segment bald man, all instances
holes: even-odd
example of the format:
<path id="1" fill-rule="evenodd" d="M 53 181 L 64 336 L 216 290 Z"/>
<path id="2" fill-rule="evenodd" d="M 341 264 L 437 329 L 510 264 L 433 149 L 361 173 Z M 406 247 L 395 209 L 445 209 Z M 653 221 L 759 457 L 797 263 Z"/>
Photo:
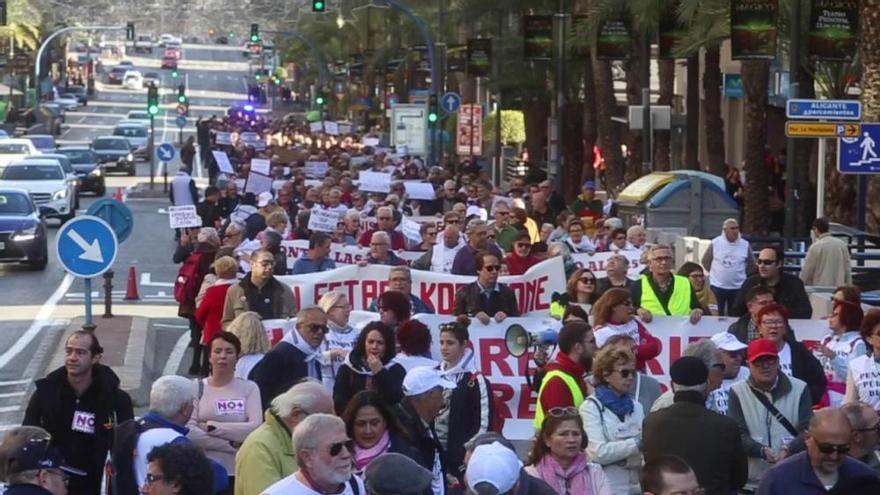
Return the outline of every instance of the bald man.
<path id="1" fill-rule="evenodd" d="M 852 427 L 852 433 L 850 444 L 849 456 L 864 463 L 874 470 L 880 476 L 880 455 L 877 450 L 880 439 L 880 417 L 872 407 L 862 402 L 844 404 L 841 409 L 847 416 Z"/>
<path id="2" fill-rule="evenodd" d="M 840 410 L 826 408 L 816 412 L 810 421 L 806 437 L 807 450 L 789 457 L 767 471 L 760 482 L 756 494 L 761 495 L 818 495 L 830 492 L 839 493 L 852 493 L 851 488 L 863 483 L 876 481 L 876 475 L 868 466 L 848 456 L 852 432 L 852 428 L 846 414 Z"/>

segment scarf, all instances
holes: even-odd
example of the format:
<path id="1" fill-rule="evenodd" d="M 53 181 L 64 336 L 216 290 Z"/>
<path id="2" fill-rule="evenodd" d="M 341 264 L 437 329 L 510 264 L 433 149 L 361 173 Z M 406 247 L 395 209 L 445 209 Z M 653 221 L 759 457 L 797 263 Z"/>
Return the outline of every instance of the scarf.
<path id="1" fill-rule="evenodd" d="M 567 469 L 563 469 L 555 458 L 549 454 L 543 456 L 536 466 L 541 479 L 548 483 L 558 495 L 593 495 L 592 486 L 585 453 L 581 451 Z"/>
<path id="2" fill-rule="evenodd" d="M 322 379 L 322 373 L 320 368 L 323 363 L 323 351 L 326 350 L 326 339 L 319 348 L 313 348 L 299 333 L 298 329 L 294 326 L 291 330 L 284 335 L 281 341 L 289 344 L 300 350 L 305 356 L 304 360 L 310 377 L 319 379 Z"/>
<path id="3" fill-rule="evenodd" d="M 634 412 L 634 403 L 632 398 L 627 394 L 620 395 L 615 392 L 607 385 L 600 385 L 595 388 L 595 395 L 600 402 L 608 409 L 612 411 L 618 418 L 621 422 L 625 420 L 625 417 Z"/>
<path id="4" fill-rule="evenodd" d="M 354 453 L 354 457 L 355 467 L 358 472 L 362 472 L 371 461 L 377 457 L 387 452 L 390 446 L 390 436 L 388 431 L 386 430 L 380 440 L 371 448 L 361 448 L 355 442 Z"/>

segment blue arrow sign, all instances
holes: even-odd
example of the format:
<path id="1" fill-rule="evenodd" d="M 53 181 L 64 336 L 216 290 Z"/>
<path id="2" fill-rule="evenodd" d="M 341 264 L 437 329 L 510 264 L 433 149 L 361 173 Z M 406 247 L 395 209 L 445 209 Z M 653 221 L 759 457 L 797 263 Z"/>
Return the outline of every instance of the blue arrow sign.
<path id="1" fill-rule="evenodd" d="M 457 113 L 461 106 L 461 98 L 459 94 L 452 92 L 448 92 L 443 95 L 441 99 L 441 106 L 443 110 L 447 113 Z"/>
<path id="2" fill-rule="evenodd" d="M 156 153 L 158 160 L 164 162 L 169 162 L 173 160 L 176 154 L 176 150 L 172 144 L 168 143 L 163 143 L 157 148 Z"/>
<path id="3" fill-rule="evenodd" d="M 178 127 L 185 127 L 187 120 L 185 116 L 181 115 L 180 115 L 176 117 L 176 123 Z"/>
<path id="4" fill-rule="evenodd" d="M 861 135 L 853 138 L 840 138 L 838 149 L 838 169 L 841 173 L 858 174 L 873 174 L 880 173 L 880 123 L 862 123 L 861 128 Z"/>
<path id="5" fill-rule="evenodd" d="M 133 229 L 133 215 L 130 209 L 123 203 L 111 198 L 104 198 L 98 200 L 91 205 L 85 214 L 97 217 L 107 222 L 115 232 L 119 243 L 123 243 L 129 236 Z"/>
<path id="6" fill-rule="evenodd" d="M 56 250 L 57 258 L 67 272 L 75 276 L 85 278 L 91 278 L 102 274 L 112 266 L 118 253 L 118 241 L 113 229 L 103 220 L 97 217 L 84 215 L 76 218 L 65 224 L 58 230 L 56 240 Z"/>
<path id="7" fill-rule="evenodd" d="M 861 120 L 862 106 L 858 100 L 826 100 L 804 99 L 789 99 L 786 105 L 786 114 L 789 119 L 822 120 Z"/>

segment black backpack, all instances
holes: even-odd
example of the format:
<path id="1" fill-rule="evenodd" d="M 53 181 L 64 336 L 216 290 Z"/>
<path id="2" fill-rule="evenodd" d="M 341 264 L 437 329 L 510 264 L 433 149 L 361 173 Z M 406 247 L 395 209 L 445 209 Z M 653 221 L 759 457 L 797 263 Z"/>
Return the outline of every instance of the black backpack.
<path id="1" fill-rule="evenodd" d="M 137 483 L 134 467 L 134 460 L 137 442 L 141 433 L 150 429 L 157 428 L 161 426 L 136 417 L 117 425 L 114 436 L 114 442 L 111 452 L 110 463 L 106 472 L 107 480 L 108 495 L 139 495 L 140 489 Z"/>

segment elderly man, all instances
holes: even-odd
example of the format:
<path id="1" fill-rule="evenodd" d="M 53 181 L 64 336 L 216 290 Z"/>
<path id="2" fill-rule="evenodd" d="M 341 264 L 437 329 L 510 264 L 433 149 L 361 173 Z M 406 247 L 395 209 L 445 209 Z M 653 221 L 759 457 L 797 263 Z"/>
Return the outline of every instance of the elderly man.
<path id="1" fill-rule="evenodd" d="M 11 495 L 67 495 L 69 475 L 84 477 L 86 472 L 66 465 L 59 451 L 51 446 L 48 439 L 32 439 L 11 453 L 4 468 L 6 472 L 9 485 L 4 494 Z M 86 492 L 72 492 L 77 494 Z"/>
<path id="2" fill-rule="evenodd" d="M 826 408 L 816 412 L 809 423 L 809 429 L 806 436 L 806 451 L 795 454 L 770 469 L 761 480 L 756 493 L 760 495 L 816 495 L 828 493 L 854 493 L 861 483 L 870 482 L 876 483 L 876 474 L 866 465 L 846 455 L 850 447 L 852 428 L 845 413 L 837 409 Z"/>
<path id="3" fill-rule="evenodd" d="M 474 218 L 467 225 L 466 233 L 468 237 L 467 244 L 459 250 L 454 259 L 451 271 L 452 274 L 459 275 L 470 275 L 472 276 L 477 274 L 477 254 L 485 249 L 496 255 L 498 259 L 502 259 L 502 254 L 497 246 L 488 244 L 488 234 L 489 228 L 485 221 Z"/>
<path id="4" fill-rule="evenodd" d="M 606 272 L 607 276 L 598 279 L 596 291 L 600 297 L 603 293 L 612 288 L 622 288 L 632 292 L 634 286 L 638 285 L 639 282 L 628 277 L 628 272 L 630 265 L 629 259 L 623 254 L 618 253 L 610 256 L 606 262 Z"/>
<path id="5" fill-rule="evenodd" d="M 499 200 L 494 203 L 494 210 L 493 212 L 495 221 L 492 225 L 496 235 L 496 243 L 506 252 L 510 252 L 518 234 L 519 230 L 510 224 L 511 207 L 506 200 Z"/>
<path id="6" fill-rule="evenodd" d="M 758 314 L 762 308 L 774 303 L 774 296 L 773 291 L 769 288 L 761 285 L 757 285 L 749 290 L 745 297 L 746 305 L 748 311 L 736 321 L 729 326 L 728 332 L 734 335 L 740 342 L 747 343 L 760 337 L 758 329 Z"/>
<path id="7" fill-rule="evenodd" d="M 406 250 L 406 240 L 404 235 L 399 231 L 395 230 L 396 224 L 393 209 L 387 206 L 383 206 L 376 209 L 377 228 L 366 232 L 360 237 L 359 242 L 360 246 L 369 247 L 372 243 L 372 237 L 375 232 L 385 232 L 389 235 L 391 242 L 391 248 L 395 250 Z"/>
<path id="8" fill-rule="evenodd" d="M 729 392 L 728 416 L 739 425 L 742 443 L 749 458 L 749 472 L 745 490 L 754 490 L 769 468 L 787 457 L 791 451 L 797 451 L 803 444 L 802 434 L 813 414 L 810 392 L 805 382 L 781 373 L 777 348 L 773 342 L 765 339 L 757 339 L 749 344 L 747 354 L 751 376 L 746 380 L 734 385 Z"/>
<path id="9" fill-rule="evenodd" d="M 626 234 L 627 240 L 632 249 L 640 251 L 644 250 L 647 246 L 647 233 L 644 227 L 640 225 L 632 225 L 627 229 Z"/>
<path id="10" fill-rule="evenodd" d="M 501 265 L 499 257 L 492 253 L 482 252 L 477 255 L 477 281 L 463 287 L 456 292 L 454 302 L 454 314 L 474 317 L 484 324 L 488 324 L 493 319 L 499 323 L 509 316 L 520 316 L 515 292 L 507 286 L 498 282 Z"/>
<path id="11" fill-rule="evenodd" d="M 544 194 L 551 209 L 553 209 L 557 214 L 567 208 L 566 202 L 562 195 L 556 190 L 554 181 L 548 179 L 541 182 L 538 186 L 540 191 Z"/>
<path id="12" fill-rule="evenodd" d="M 498 442 L 489 444 L 478 446 L 474 450 L 467 468 L 465 476 L 468 488 L 476 495 L 518 494 L 518 484 L 523 465 L 516 453 Z"/>
<path id="13" fill-rule="evenodd" d="M 801 270 L 800 277 L 805 285 L 812 286 L 837 287 L 852 284 L 852 274 L 849 248 L 844 241 L 830 234 L 829 222 L 827 218 L 822 217 L 814 220 L 811 231 L 814 240 L 809 248 Z"/>
<path id="14" fill-rule="evenodd" d="M 425 313 L 426 314 L 434 314 L 435 312 L 433 308 L 427 304 L 421 299 L 412 293 L 412 275 L 410 269 L 405 266 L 397 266 L 390 269 L 387 289 L 401 292 L 409 297 L 413 314 Z M 378 303 L 379 299 L 375 298 L 367 310 L 379 313 Z"/>
<path id="15" fill-rule="evenodd" d="M 542 191 L 538 191 L 531 195 L 530 201 L 529 217 L 533 219 L 537 225 L 551 224 L 552 226 L 556 221 L 557 210 L 553 209 L 547 200 L 547 195 Z"/>
<path id="16" fill-rule="evenodd" d="M 694 357 L 700 359 L 709 372 L 708 374 L 707 387 L 703 394 L 707 395 L 713 392 L 719 388 L 723 379 L 723 363 L 721 355 L 718 348 L 712 340 L 704 338 L 691 343 L 686 347 L 682 355 L 686 357 Z M 674 402 L 675 392 L 674 388 L 670 388 L 655 400 L 649 412 L 655 412 L 671 406 Z M 600 343 L 604 342 L 605 338 L 601 330 L 597 338 Z"/>
<path id="17" fill-rule="evenodd" d="M 447 469 L 444 451 L 434 429 L 434 420 L 446 404 L 445 391 L 454 389 L 456 385 L 442 375 L 439 370 L 429 367 L 416 367 L 407 372 L 403 382 L 404 399 L 395 408 L 396 417 L 404 428 L 404 432 L 419 455 L 418 461 L 420 465 L 432 472 L 431 487 L 434 495 L 443 495 L 445 491 L 445 484 Z"/>
<path id="18" fill-rule="evenodd" d="M 849 456 L 864 463 L 876 473 L 880 473 L 880 454 L 877 450 L 880 439 L 880 418 L 870 405 L 861 402 L 846 403 L 840 408 L 846 415 L 852 427 L 852 435 L 850 442 Z"/>
<path id="19" fill-rule="evenodd" d="M 323 352 L 325 348 L 324 341 L 328 331 L 326 314 L 319 306 L 307 306 L 299 311 L 295 327 L 283 337 L 281 341 L 254 367 L 249 376 L 259 387 L 264 410 L 268 408 L 273 399 L 304 378 L 310 378 L 320 381 L 322 377 Z"/>
<path id="20" fill-rule="evenodd" d="M 728 407 L 729 391 L 732 386 L 741 381 L 748 379 L 750 373 L 748 367 L 743 366 L 744 357 L 747 345 L 737 339 L 735 335 L 728 332 L 722 331 L 712 336 L 711 340 L 717 347 L 720 353 L 722 373 L 722 380 L 720 385 L 716 390 L 709 392 L 707 403 L 709 409 L 723 415 L 727 415 Z"/>
<path id="21" fill-rule="evenodd" d="M 372 264 L 375 265 L 401 266 L 407 262 L 395 254 L 391 249 L 391 238 L 385 231 L 377 231 L 372 234 L 370 245 L 370 253 L 357 264 L 362 267 Z"/>
<path id="22" fill-rule="evenodd" d="M 361 480 L 353 474 L 353 463 L 352 440 L 348 438 L 345 423 L 339 418 L 329 414 L 318 413 L 309 416 L 296 426 L 292 434 L 293 455 L 298 468 L 296 472 L 275 483 L 263 491 L 263 495 L 306 495 L 321 494 L 350 495 L 365 494 L 366 490 Z"/>
<path id="23" fill-rule="evenodd" d="M 712 239 L 711 243 L 702 259 L 702 265 L 709 270 L 710 287 L 716 297 L 720 317 L 728 314 L 736 299 L 737 294 L 745 281 L 748 275 L 756 271 L 756 265 L 749 242 L 741 237 L 739 225 L 737 219 L 729 218 L 724 221 L 722 234 Z"/>
<path id="24" fill-rule="evenodd" d="M 456 216 L 456 223 L 447 223 L 443 231 L 442 239 L 428 249 L 428 251 L 412 264 L 412 269 L 428 270 L 440 273 L 450 273 L 457 253 L 464 247 L 466 243 L 461 235 Z"/>
<path id="25" fill-rule="evenodd" d="M 255 311 L 264 319 L 292 318 L 296 311 L 296 303 L 291 288 L 274 277 L 275 257 L 270 251 L 263 249 L 258 249 L 251 255 L 250 272 L 238 283 L 230 287 L 227 292 L 223 311 L 222 324 L 224 328 L 239 315 L 248 311 Z"/>
<path id="26" fill-rule="evenodd" d="M 292 271 L 293 275 L 315 273 L 335 269 L 336 267 L 335 261 L 329 258 L 331 250 L 331 238 L 327 233 L 321 232 L 313 232 L 309 239 L 309 252 L 295 261 Z"/>
<path id="27" fill-rule="evenodd" d="M 350 246 L 358 245 L 358 239 L 360 235 L 360 226 L 361 214 L 356 208 L 350 208 L 342 218 L 343 226 L 342 241 L 345 246 L 352 245 Z"/>
<path id="28" fill-rule="evenodd" d="M 642 429 L 642 449 L 646 463 L 666 455 L 677 455 L 693 467 L 701 486 L 710 494 L 728 494 L 742 487 L 747 480 L 748 470 L 747 459 L 739 437 L 738 424 L 731 419 L 708 410 L 705 405 L 708 388 L 709 370 L 700 358 L 685 355 L 672 364 L 670 371 L 674 393 L 674 403 L 668 407 L 648 415 Z"/>
<path id="29" fill-rule="evenodd" d="M 378 456 L 369 463 L 364 473 L 364 480 L 368 493 L 380 495 L 421 495 L 431 488 L 432 473 L 407 456 L 392 451 Z"/>
<path id="30" fill-rule="evenodd" d="M 690 283 L 686 277 L 674 275 L 672 271 L 674 260 L 671 248 L 663 245 L 656 245 L 651 247 L 648 253 L 649 265 L 649 272 L 642 275 L 640 284 L 634 286 L 631 291 L 633 303 L 637 310 L 639 317 L 647 322 L 651 321 L 654 314 L 673 316 L 688 316 L 692 324 L 698 323 L 703 315 L 703 309 Z"/>
<path id="31" fill-rule="evenodd" d="M 437 209 L 443 213 L 446 213 L 452 210 L 456 203 L 462 202 L 466 199 L 459 192 L 455 181 L 451 180 L 446 180 L 443 185 L 443 189 L 441 197 L 436 200 L 439 203 Z"/>
<path id="32" fill-rule="evenodd" d="M 791 318 L 800 319 L 810 319 L 812 315 L 812 307 L 803 283 L 798 277 L 781 271 L 784 264 L 784 254 L 782 249 L 778 247 L 761 249 L 757 261 L 758 273 L 750 276 L 744 282 L 735 302 L 730 314 L 734 316 L 740 316 L 746 313 L 745 302 L 745 295 L 753 286 L 762 285 L 768 287 L 774 291 L 774 299 L 788 309 Z"/>
<path id="33" fill-rule="evenodd" d="M 296 458 L 288 454 L 293 451 L 291 434 L 300 423 L 310 415 L 319 413 L 332 414 L 333 410 L 332 398 L 326 388 L 320 382 L 308 381 L 293 386 L 287 391 L 272 400 L 270 409 L 266 411 L 264 416 L 265 422 L 247 436 L 236 455 L 235 476 L 236 474 L 235 495 L 259 495 L 268 487 L 293 473 L 297 469 Z"/>

